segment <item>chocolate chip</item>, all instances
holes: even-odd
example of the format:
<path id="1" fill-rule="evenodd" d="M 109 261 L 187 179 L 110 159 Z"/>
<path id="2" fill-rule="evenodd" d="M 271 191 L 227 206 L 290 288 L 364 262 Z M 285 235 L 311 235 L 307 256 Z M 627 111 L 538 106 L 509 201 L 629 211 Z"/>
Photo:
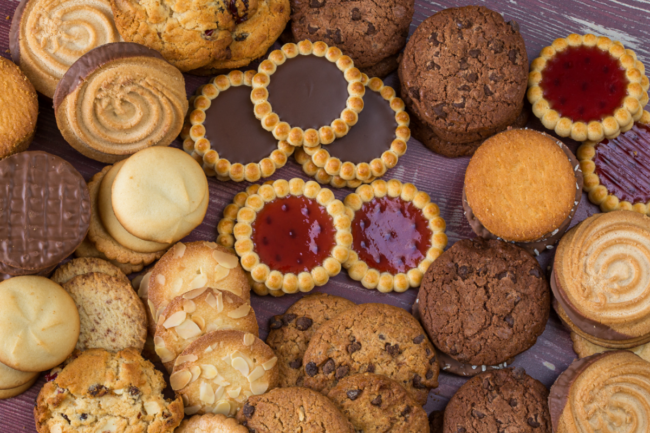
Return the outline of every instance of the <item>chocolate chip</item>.
<path id="1" fill-rule="evenodd" d="M 375 372 L 375 368 L 374 364 L 370 363 L 372 364 L 368 364 L 366 371 L 366 372 L 370 373 L 374 373 Z"/>
<path id="2" fill-rule="evenodd" d="M 509 51 L 508 55 L 511 62 L 511 63 L 516 64 L 517 64 L 516 59 L 517 61 L 517 51 L 513 49 Z"/>
<path id="3" fill-rule="evenodd" d="M 502 77 L 497 74 L 491 73 L 489 77 L 490 81 L 493 82 L 498 82 L 502 81 Z"/>
<path id="4" fill-rule="evenodd" d="M 63 414 L 60 415 L 70 424 L 70 420 L 67 415 Z"/>
<path id="5" fill-rule="evenodd" d="M 285 314 L 282 318 L 282 320 L 285 326 L 288 326 L 297 316 L 294 314 Z"/>
<path id="6" fill-rule="evenodd" d="M 469 91 L 472 89 L 467 85 L 463 85 L 459 87 L 458 90 L 465 91 Z"/>
<path id="7" fill-rule="evenodd" d="M 244 32 L 237 35 L 235 35 L 234 40 L 238 42 L 240 42 L 244 41 L 248 38 L 249 34 Z"/>
<path id="8" fill-rule="evenodd" d="M 481 51 L 477 49 L 473 49 L 468 52 L 469 56 L 473 58 L 477 58 L 479 56 L 480 52 Z"/>
<path id="9" fill-rule="evenodd" d="M 504 48 L 504 44 L 503 41 L 496 39 L 497 40 L 493 40 L 488 43 L 489 48 L 495 53 L 497 53 L 497 54 L 502 52 Z"/>
<path id="10" fill-rule="evenodd" d="M 333 359 L 329 358 L 322 367 L 323 373 L 327 375 L 335 371 L 335 363 Z"/>
<path id="11" fill-rule="evenodd" d="M 520 367 L 517 367 L 512 370 L 513 375 L 517 380 L 521 380 L 523 379 L 525 375 L 525 371 L 524 369 Z"/>
<path id="12" fill-rule="evenodd" d="M 403 417 L 404 417 L 409 414 L 412 410 L 411 406 L 406 406 L 403 411 L 402 411 L 400 415 Z"/>
<path id="13" fill-rule="evenodd" d="M 361 345 L 359 342 L 355 342 L 347 346 L 347 352 L 351 354 L 360 350 L 361 349 Z"/>
<path id="14" fill-rule="evenodd" d="M 385 336 L 383 334 L 379 334 L 378 338 L 381 340 L 385 340 Z"/>
<path id="15" fill-rule="evenodd" d="M 540 427 L 541 424 L 533 418 L 531 416 L 527 421 L 528 425 L 534 428 L 536 428 Z"/>
<path id="16" fill-rule="evenodd" d="M 246 418 L 250 418 L 254 413 L 256 408 L 248 403 L 245 403 L 245 404 L 242 409 L 242 413 Z"/>
<path id="17" fill-rule="evenodd" d="M 471 413 L 472 413 L 473 416 L 479 419 L 481 419 L 485 417 L 485 414 L 475 409 L 473 409 Z"/>
<path id="18" fill-rule="evenodd" d="M 421 334 L 419 335 L 413 339 L 413 343 L 415 344 L 419 344 L 423 342 L 425 337 L 423 336 L 425 335 Z"/>
<path id="19" fill-rule="evenodd" d="M 424 389 L 427 387 L 421 382 L 421 378 L 420 376 L 416 374 L 413 378 L 412 382 L 415 389 Z"/>
<path id="20" fill-rule="evenodd" d="M 466 433 L 466 429 L 463 427 L 459 427 L 457 431 L 457 433 Z"/>
<path id="21" fill-rule="evenodd" d="M 368 28 L 366 32 L 367 35 L 373 35 L 377 33 L 377 31 L 375 27 L 372 23 L 368 23 Z"/>
<path id="22" fill-rule="evenodd" d="M 433 108 L 434 114 L 443 119 L 447 117 L 447 113 L 443 110 L 446 106 L 446 104 L 444 103 L 440 103 L 436 105 Z"/>
<path id="23" fill-rule="evenodd" d="M 483 388 L 487 390 L 492 390 L 493 388 L 493 386 L 489 380 L 490 379 L 485 379 L 483 383 Z"/>
<path id="24" fill-rule="evenodd" d="M 133 397 L 138 397 L 141 393 L 142 392 L 138 388 L 134 386 L 130 386 L 128 390 L 129 394 Z"/>
<path id="25" fill-rule="evenodd" d="M 512 316 L 510 315 L 509 315 L 504 318 L 504 319 L 507 324 L 512 328 L 514 325 L 514 320 Z"/>
<path id="26" fill-rule="evenodd" d="M 359 389 L 354 389 L 356 390 L 351 390 L 346 392 L 348 399 L 349 399 L 353 401 L 356 400 L 361 393 L 362 391 Z"/>
<path id="27" fill-rule="evenodd" d="M 470 267 L 463 265 L 464 266 L 460 266 L 458 270 L 458 274 L 462 280 L 466 280 L 471 272 L 471 271 Z M 462 106 L 464 107 L 464 98 Z"/>
<path id="28" fill-rule="evenodd" d="M 283 323 L 281 319 L 281 316 L 275 316 L 271 318 L 269 322 L 269 328 L 272 329 L 280 329 L 283 325 Z"/>
<path id="29" fill-rule="evenodd" d="M 325 37 L 330 40 L 334 42 L 336 44 L 341 44 L 343 41 L 341 34 L 341 30 L 339 29 L 334 30 L 328 29 L 326 31 Z"/>
<path id="30" fill-rule="evenodd" d="M 318 369 L 315 363 L 313 362 L 309 362 L 305 367 L 306 374 L 311 377 L 315 376 L 318 372 Z"/>
<path id="31" fill-rule="evenodd" d="M 310 0 L 310 7 L 313 8 L 320 8 L 324 6 L 326 2 L 326 0 Z"/>
<path id="32" fill-rule="evenodd" d="M 514 31 L 518 32 L 520 31 L 520 27 L 517 21 L 513 20 L 509 21 L 508 20 L 508 24 L 512 27 Z"/>
<path id="33" fill-rule="evenodd" d="M 371 404 L 375 406 L 380 406 L 382 402 L 382 400 L 381 395 L 377 395 L 372 401 L 371 399 Z"/>
<path id="34" fill-rule="evenodd" d="M 359 9 L 357 8 L 353 8 L 351 12 L 351 17 L 352 21 L 356 21 L 361 20 L 362 16 L 362 15 Z"/>
<path id="35" fill-rule="evenodd" d="M 473 83 L 477 81 L 478 81 L 478 75 L 475 73 L 470 73 L 465 77 L 467 81 Z"/>
<path id="36" fill-rule="evenodd" d="M 302 360 L 298 359 L 294 360 L 289 363 L 290 368 L 295 369 L 300 369 L 300 368 L 302 365 Z"/>
<path id="37" fill-rule="evenodd" d="M 429 363 L 431 365 L 435 363 L 436 361 L 436 357 L 434 354 L 434 356 L 430 358 Z"/>
<path id="38" fill-rule="evenodd" d="M 101 397 L 105 395 L 108 391 L 106 387 L 102 385 L 97 384 L 89 387 L 88 392 L 92 397 Z"/>
<path id="39" fill-rule="evenodd" d="M 296 320 L 296 326 L 298 330 L 303 331 L 307 330 L 308 329 L 312 326 L 313 322 L 313 320 L 307 317 L 301 317 Z"/>
<path id="40" fill-rule="evenodd" d="M 432 370 L 428 370 L 425 376 L 427 380 L 429 380 L 433 378 L 433 372 Z"/>
<path id="41" fill-rule="evenodd" d="M 425 350 L 427 356 L 430 356 L 431 354 L 431 350 L 427 347 Z"/>
<path id="42" fill-rule="evenodd" d="M 316 26 L 312 26 L 310 23 L 307 28 L 308 32 L 312 35 L 317 33 L 320 29 L 320 27 Z"/>
<path id="43" fill-rule="evenodd" d="M 346 376 L 347 375 L 349 371 L 349 367 L 347 366 L 341 366 L 336 369 L 335 376 L 336 379 L 340 379 Z"/>
<path id="44" fill-rule="evenodd" d="M 399 345 L 397 344 L 391 345 L 390 343 L 386 343 L 385 348 L 389 355 L 394 356 L 400 355 L 399 354 Z"/>
<path id="45" fill-rule="evenodd" d="M 84 421 L 88 418 L 88 414 L 84 413 L 82 413 L 79 418 L 81 420 L 79 421 Z"/>
<path id="46" fill-rule="evenodd" d="M 431 71 L 432 70 L 439 70 L 441 69 L 440 65 L 439 65 L 432 61 L 428 61 L 426 65 L 426 69 Z"/>
<path id="47" fill-rule="evenodd" d="M 409 91 L 410 96 L 414 99 L 418 101 L 420 101 L 420 99 L 419 88 L 410 88 Z M 380 338 L 381 340 L 381 335 Z"/>
<path id="48" fill-rule="evenodd" d="M 459 20 L 456 22 L 458 30 L 459 29 L 468 29 L 472 27 L 473 26 L 473 22 L 469 20 L 463 21 Z"/>
<path id="49" fill-rule="evenodd" d="M 534 268 L 529 271 L 529 275 L 533 276 L 537 278 L 540 278 L 541 276 L 540 271 L 536 268 Z"/>
<path id="50" fill-rule="evenodd" d="M 494 94 L 487 85 L 484 85 L 484 92 L 486 96 L 490 96 L 494 95 Z"/>
<path id="51" fill-rule="evenodd" d="M 459 69 L 462 70 L 467 70 L 469 67 L 469 65 L 466 58 L 462 58 L 459 64 Z"/>
<path id="52" fill-rule="evenodd" d="M 430 35 L 429 40 L 429 41 L 434 47 L 439 45 L 440 43 L 441 42 L 437 39 L 438 37 L 438 33 L 436 32 L 434 32 Z"/>
<path id="53" fill-rule="evenodd" d="M 516 407 L 518 403 L 517 399 L 513 398 L 511 398 L 509 402 L 509 405 L 512 407 Z"/>

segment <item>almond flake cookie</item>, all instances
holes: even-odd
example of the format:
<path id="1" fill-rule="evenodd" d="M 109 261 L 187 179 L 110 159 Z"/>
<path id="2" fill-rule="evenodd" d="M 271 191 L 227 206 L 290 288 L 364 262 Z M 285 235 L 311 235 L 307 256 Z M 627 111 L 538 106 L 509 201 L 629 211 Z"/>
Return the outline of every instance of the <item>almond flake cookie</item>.
<path id="1" fill-rule="evenodd" d="M 261 122 L 264 129 L 271 131 L 277 140 L 286 140 L 290 145 L 311 147 L 321 144 L 328 144 L 348 133 L 350 128 L 358 122 L 358 115 L 363 109 L 363 96 L 366 88 L 361 81 L 362 75 L 350 57 L 343 55 L 339 48 L 329 46 L 323 42 L 312 43 L 305 40 L 296 44 L 290 43 L 270 53 L 267 59 L 260 64 L 258 72 L 252 79 L 251 99 L 255 105 L 254 110 L 255 115 Z"/>
<path id="2" fill-rule="evenodd" d="M 279 384 L 279 370 L 276 365 L 277 359 L 272 350 L 262 341 L 251 333 L 229 330 L 212 332 L 203 336 L 187 347 L 177 361 L 170 379 L 171 386 L 183 399 L 186 415 L 215 413 L 233 417 L 250 396 L 263 394 Z"/>
<path id="3" fill-rule="evenodd" d="M 234 330 L 251 333 L 257 337 L 259 333 L 255 312 L 247 301 L 229 292 L 206 288 L 191 291 L 175 298 L 160 315 L 154 339 L 155 349 L 161 360 L 169 372 L 173 371 L 174 361 L 180 362 L 178 356 L 193 342 L 204 335 L 217 330 Z"/>
<path id="4" fill-rule="evenodd" d="M 353 193 L 347 196 L 344 201 L 353 214 L 352 227 L 353 242 L 349 258 L 344 264 L 351 278 L 362 283 L 367 288 L 387 292 L 393 291 L 402 292 L 412 287 L 419 287 L 424 274 L 433 261 L 441 254 L 447 243 L 447 237 L 445 233 L 446 223 L 440 215 L 439 207 L 430 201 L 429 195 L 417 189 L 413 184 L 405 183 L 393 179 L 388 181 L 378 180 L 369 185 L 362 185 Z"/>
<path id="5" fill-rule="evenodd" d="M 362 82 L 372 92 L 367 92 L 364 97 L 364 109 L 358 116 L 358 122 L 347 134 L 328 145 L 305 146 L 299 149 L 307 155 L 309 159 L 297 157 L 298 161 L 302 160 L 303 171 L 316 179 L 320 183 L 328 183 L 335 187 L 344 187 L 355 181 L 368 182 L 384 175 L 388 169 L 395 167 L 399 159 L 406 151 L 408 141 L 411 135 L 409 124 L 410 120 L 403 101 L 397 97 L 394 88 L 385 85 L 381 79 L 377 78 L 368 79 L 368 75 L 362 74 Z"/>
<path id="6" fill-rule="evenodd" d="M 639 119 L 648 100 L 647 90 L 650 86 L 644 67 L 632 50 L 627 49 L 619 42 L 603 36 L 571 34 L 565 38 L 558 38 L 549 46 L 542 49 L 540 56 L 532 61 L 528 81 L 528 99 L 533 106 L 533 112 L 547 129 L 553 130 L 561 137 L 570 137 L 577 141 L 598 141 L 614 138 L 632 127 L 634 121 Z"/>
<path id="7" fill-rule="evenodd" d="M 183 145 L 184 150 L 200 162 L 207 175 L 216 177 L 220 180 L 246 181 L 253 182 L 270 176 L 278 169 L 285 165 L 289 156 L 293 153 L 294 147 L 284 140 L 279 141 L 268 131 L 263 128 L 255 117 L 250 96 L 251 84 L 255 71 L 232 71 L 226 75 L 215 76 L 207 85 L 199 87 L 194 98 L 190 102 L 191 111 L 181 136 L 184 140 Z"/>
<path id="8" fill-rule="evenodd" d="M 184 420 L 175 432 L 176 433 L 249 433 L 248 429 L 240 424 L 233 418 L 229 418 L 221 414 L 206 414 L 202 415 L 196 415 L 188 419 Z"/>
<path id="9" fill-rule="evenodd" d="M 263 283 L 271 290 L 287 293 L 306 292 L 323 285 L 340 272 L 342 263 L 348 258 L 352 237 L 350 230 L 350 219 L 342 202 L 336 199 L 330 189 L 320 187 L 317 182 L 296 178 L 289 180 L 277 180 L 271 185 L 262 185 L 255 194 L 248 196 L 245 206 L 238 211 L 237 222 L 233 229 L 235 240 L 235 249 L 241 260 L 242 267 L 251 273 L 253 280 Z"/>
<path id="10" fill-rule="evenodd" d="M 163 390 L 166 386 L 162 373 L 156 371 L 151 363 L 143 359 L 135 349 L 128 349 L 115 353 L 100 349 L 93 349 L 85 352 L 65 366 L 52 381 L 46 383 L 39 393 L 34 412 L 37 432 L 42 433 L 148 432 L 171 433 L 179 426 L 183 417 L 183 404 L 180 397 L 172 401 L 164 399 Z"/>

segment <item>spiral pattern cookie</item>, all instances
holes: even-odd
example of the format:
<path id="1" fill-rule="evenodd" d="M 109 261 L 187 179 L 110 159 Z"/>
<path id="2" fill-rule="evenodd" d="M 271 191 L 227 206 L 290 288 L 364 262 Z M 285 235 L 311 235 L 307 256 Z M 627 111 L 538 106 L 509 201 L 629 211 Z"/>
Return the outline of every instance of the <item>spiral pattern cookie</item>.
<path id="1" fill-rule="evenodd" d="M 87 53 L 70 67 L 61 80 L 54 96 L 54 105 L 57 124 L 67 142 L 83 155 L 101 162 L 114 163 L 150 146 L 167 146 L 180 134 L 188 107 L 183 76 L 178 70 L 164 60 L 158 52 L 137 44 L 120 42 L 101 46 Z"/>
<path id="2" fill-rule="evenodd" d="M 15 11 L 9 35 L 12 60 L 21 67 L 38 92 L 50 98 L 54 96 L 56 86 L 73 63 L 90 50 L 102 45 L 122 40 L 115 26 L 109 0 L 89 0 L 81 2 L 72 0 L 22 0 Z"/>

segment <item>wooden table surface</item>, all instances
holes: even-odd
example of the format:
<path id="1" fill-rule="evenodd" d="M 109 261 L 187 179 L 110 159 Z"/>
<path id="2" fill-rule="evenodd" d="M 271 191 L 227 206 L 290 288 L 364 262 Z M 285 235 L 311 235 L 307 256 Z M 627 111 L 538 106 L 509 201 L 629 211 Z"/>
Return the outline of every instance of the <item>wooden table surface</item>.
<path id="1" fill-rule="evenodd" d="M 520 24 L 530 60 L 534 59 L 542 48 L 558 37 L 563 37 L 570 33 L 593 33 L 619 40 L 627 47 L 635 50 L 640 60 L 650 67 L 650 0 L 493 0 L 477 2 L 503 14 L 506 20 L 516 19 Z M 388 172 L 384 179 L 396 178 L 404 182 L 412 182 L 420 189 L 426 191 L 439 206 L 446 222 L 449 245 L 461 239 L 474 236 L 463 214 L 461 203 L 461 191 L 464 174 L 469 158 L 449 159 L 434 154 L 412 139 L 408 144 L 408 151 L 396 167 Z M 522 367 L 532 376 L 550 387 L 556 378 L 575 358 L 568 333 L 559 322 L 553 312 L 545 331 L 533 348 L 518 356 L 514 365 Z M 88 181 L 104 165 L 84 157 L 66 143 L 57 129 L 51 99 L 39 96 L 40 111 L 36 136 L 29 150 L 42 150 L 61 156 L 73 164 Z M 317 290 L 341 296 L 359 303 L 380 302 L 410 309 L 418 291 L 412 290 L 402 293 L 381 294 L 375 290 L 367 290 L 358 283 L 348 278 L 345 271 Z M 16 398 L 0 401 L 0 433 L 35 432 L 32 410 L 38 393 L 45 380 L 41 378 L 29 391 Z M 216 228 L 223 209 L 237 192 L 244 190 L 248 183 L 221 182 L 209 177 L 210 195 L 209 210 L 203 223 L 186 240 L 215 240 Z M 261 338 L 265 338 L 268 332 L 267 320 L 273 315 L 282 313 L 301 295 L 292 295 L 280 298 L 252 296 L 251 301 L 260 323 Z M 465 379 L 441 372 L 439 387 L 431 392 L 426 407 L 427 411 L 443 409 L 450 398 Z M 472 4 L 465 1 L 416 0 L 415 16 L 411 25 L 411 32 L 427 17 L 445 8 Z M 9 58 L 8 32 L 17 0 L 0 0 L 0 55 Z M 305 177 L 300 167 L 291 159 L 287 166 L 279 170 L 272 178 Z M 574 222 L 578 222 L 599 210 L 584 195 Z M 186 86 L 189 97 L 199 85 L 207 82 L 208 78 L 186 75 Z M 546 268 L 552 259 L 552 251 L 539 256 L 540 263 Z M 334 190 L 336 198 L 343 199 L 351 190 Z M 386 81 L 398 89 L 397 80 L 394 73 Z M 529 122 L 529 127 L 544 130 L 536 119 Z M 576 143 L 563 140 L 575 151 Z M 181 146 L 177 140 L 173 146 Z"/>

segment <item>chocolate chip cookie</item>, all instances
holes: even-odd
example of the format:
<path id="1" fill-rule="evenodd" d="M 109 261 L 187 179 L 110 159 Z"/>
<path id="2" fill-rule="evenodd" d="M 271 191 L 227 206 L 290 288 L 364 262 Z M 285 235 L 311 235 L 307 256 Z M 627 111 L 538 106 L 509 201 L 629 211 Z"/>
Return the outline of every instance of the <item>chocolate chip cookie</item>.
<path id="1" fill-rule="evenodd" d="M 473 378 L 464 384 L 451 399 L 445 410 L 444 417 L 444 433 L 484 433 L 500 431 L 508 432 L 551 433 L 551 425 L 550 416 L 547 400 L 549 393 L 543 384 L 527 375 L 523 369 L 509 369 L 487 372 Z"/>
<path id="2" fill-rule="evenodd" d="M 304 371 L 302 367 L 302 360 L 308 345 L 314 333 L 320 326 L 340 313 L 354 306 L 353 302 L 343 298 L 322 293 L 316 293 L 302 298 L 295 303 L 282 315 L 273 316 L 269 323 L 270 331 L 266 341 L 276 354 L 280 371 L 280 387 L 297 386 L 302 386 L 304 378 Z"/>
<path id="3" fill-rule="evenodd" d="M 422 121 L 429 125 L 435 134 L 442 140 L 457 143 L 466 143 L 480 140 L 513 123 L 521 111 L 527 86 L 528 62 L 524 41 L 515 22 L 506 23 L 501 15 L 484 7 L 469 6 L 467 7 L 446 9 L 431 16 L 420 25 L 407 44 L 399 68 L 400 80 L 413 101 L 414 110 Z"/>
<path id="4" fill-rule="evenodd" d="M 303 364 L 306 375 L 304 381 L 305 386 L 326 394 L 346 376 L 359 373 L 375 373 L 389 377 L 401 384 L 420 405 L 425 405 L 430 388 L 437 388 L 438 382 L 439 367 L 433 346 L 426 336 L 423 329 L 414 317 L 402 309 L 384 304 L 362 304 L 349 309 L 322 325 L 313 335 L 303 359 Z"/>
<path id="5" fill-rule="evenodd" d="M 436 347 L 441 351 L 441 369 L 465 376 L 473 376 L 485 370 L 486 366 L 497 366 L 531 347 L 544 330 L 550 312 L 550 291 L 548 283 L 537 261 L 528 253 L 517 246 L 496 240 L 473 239 L 459 241 L 437 259 L 425 274 L 418 297 L 418 309 L 423 324 Z"/>
<path id="6" fill-rule="evenodd" d="M 296 41 L 308 39 L 314 42 L 321 40 L 340 49 L 354 60 L 356 66 L 371 77 L 383 77 L 397 68 L 397 53 L 404 47 L 414 10 L 414 0 L 384 0 L 380 2 L 369 0 L 351 1 L 343 0 L 291 0 L 292 15 L 291 30 Z"/>

